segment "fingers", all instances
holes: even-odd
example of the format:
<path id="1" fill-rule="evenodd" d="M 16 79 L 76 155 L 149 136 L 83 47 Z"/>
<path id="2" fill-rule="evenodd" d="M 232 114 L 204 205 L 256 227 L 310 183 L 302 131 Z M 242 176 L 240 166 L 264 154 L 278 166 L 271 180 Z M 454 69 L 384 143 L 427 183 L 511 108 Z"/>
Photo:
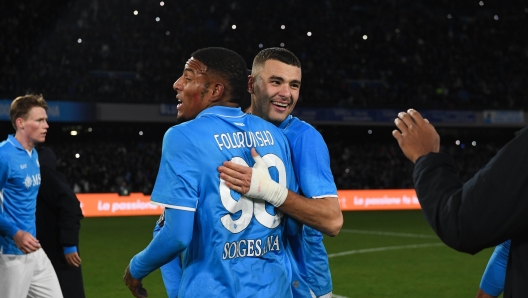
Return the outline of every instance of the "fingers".
<path id="1" fill-rule="evenodd" d="M 251 173 L 251 168 L 243 166 L 249 170 L 242 169 L 242 171 L 228 167 L 229 166 L 220 166 L 217 170 L 221 173 L 220 176 L 221 178 L 227 181 L 234 183 L 234 180 L 238 180 L 243 179 L 246 175 Z"/>
<path id="2" fill-rule="evenodd" d="M 74 267 L 78 267 L 80 266 L 82 262 L 80 257 L 77 252 L 73 252 L 75 253 L 66 254 L 65 257 L 65 258 L 69 265 Z"/>
<path id="3" fill-rule="evenodd" d="M 393 130 L 392 133 L 393 137 L 399 142 L 403 136 L 402 137 L 402 133 L 398 130 Z"/>
<path id="4" fill-rule="evenodd" d="M 242 174 L 239 172 L 226 167 L 221 166 L 218 170 L 220 171 L 220 178 L 224 180 L 227 187 L 233 190 L 242 194 L 248 191 L 251 185 L 251 181 L 252 173 L 251 168 L 245 167 L 250 170 Z"/>
<path id="5" fill-rule="evenodd" d="M 262 160 L 261 156 L 257 153 L 255 148 L 252 148 L 251 151 L 252 156 L 255 162 L 254 168 L 255 167 L 259 167 L 266 163 Z"/>
<path id="6" fill-rule="evenodd" d="M 252 147 L 251 150 L 251 154 L 253 157 L 258 156 L 259 156 L 259 155 L 254 147 Z"/>
<path id="7" fill-rule="evenodd" d="M 234 162 L 230 161 L 225 161 L 222 166 L 221 165 L 218 169 L 221 173 L 226 171 L 228 170 L 237 172 L 242 173 L 246 173 L 251 172 L 251 168 L 247 166 L 238 164 Z"/>
<path id="8" fill-rule="evenodd" d="M 142 283 L 140 283 L 137 289 L 137 294 L 139 294 L 139 296 L 136 296 L 140 298 L 144 298 L 148 297 L 148 295 L 147 291 L 142 285 Z"/>
<path id="9" fill-rule="evenodd" d="M 22 231 L 18 231 L 14 238 L 15 243 L 20 250 L 24 253 L 27 254 L 33 252 L 37 250 L 41 247 L 39 241 L 29 233 Z"/>
<path id="10" fill-rule="evenodd" d="M 424 120 L 419 112 L 413 109 L 410 109 L 406 111 L 408 112 L 402 112 L 398 113 L 398 118 L 396 119 L 399 119 L 409 128 L 416 124 L 417 125 L 421 125 L 424 121 Z M 395 122 L 397 125 L 399 124 Z"/>

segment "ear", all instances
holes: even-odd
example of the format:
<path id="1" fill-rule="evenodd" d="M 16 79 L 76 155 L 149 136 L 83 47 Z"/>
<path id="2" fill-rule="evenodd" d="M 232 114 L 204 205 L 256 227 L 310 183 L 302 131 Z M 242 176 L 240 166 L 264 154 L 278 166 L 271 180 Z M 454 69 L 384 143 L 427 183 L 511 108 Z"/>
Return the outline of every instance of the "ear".
<path id="1" fill-rule="evenodd" d="M 254 92 L 253 85 L 255 81 L 255 77 L 251 75 L 249 75 L 248 78 L 248 91 L 250 94 L 254 94 Z"/>
<path id="2" fill-rule="evenodd" d="M 19 117 L 19 119 L 18 117 L 15 121 L 15 124 L 17 128 L 17 130 L 19 129 L 23 129 L 24 119 L 23 119 Z"/>
<path id="3" fill-rule="evenodd" d="M 211 102 L 215 102 L 222 98 L 224 95 L 225 89 L 224 85 L 220 83 L 217 83 L 213 85 L 212 91 L 212 95 L 210 100 Z"/>

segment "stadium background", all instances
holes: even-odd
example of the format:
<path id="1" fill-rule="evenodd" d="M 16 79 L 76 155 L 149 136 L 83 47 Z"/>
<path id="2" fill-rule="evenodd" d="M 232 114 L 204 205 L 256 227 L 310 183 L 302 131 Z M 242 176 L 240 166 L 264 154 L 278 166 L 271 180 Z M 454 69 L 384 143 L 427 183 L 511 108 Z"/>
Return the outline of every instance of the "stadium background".
<path id="1" fill-rule="evenodd" d="M 29 0 L 3 3 L 0 12 L 0 99 L 7 101 L 27 92 L 42 93 L 48 101 L 62 105 L 61 116 L 51 121 L 46 144 L 54 149 L 60 157 L 59 167 L 77 192 L 116 192 L 125 180 L 130 191 L 149 194 L 156 175 L 163 133 L 171 124 L 171 108 L 175 100 L 172 85 L 192 51 L 205 46 L 223 46 L 241 53 L 250 67 L 252 58 L 262 47 L 283 46 L 298 54 L 303 66 L 303 84 L 297 114 L 316 126 L 324 136 L 330 151 L 334 176 L 339 189 L 412 189 L 412 164 L 405 159 L 391 135 L 393 112 L 410 108 L 431 112 L 442 139 L 442 151 L 455 155 L 462 179 L 468 179 L 526 124 L 528 50 L 526 35 L 528 7 L 523 1 L 500 2 L 496 1 L 319 1 L 138 1 L 63 0 L 47 1 Z M 355 253 L 331 260 L 336 294 L 349 297 L 425 297 L 418 288 L 431 297 L 465 296 L 474 294 L 489 251 L 470 257 L 441 246 L 410 248 L 434 236 L 417 211 L 345 213 L 345 228 L 338 237 L 325 240 L 330 254 L 391 247 L 410 247 L 363 253 Z M 105 219 L 88 218 L 83 221 L 81 249 L 85 260 L 85 284 L 90 297 L 103 297 L 98 287 L 116 289 L 108 297 L 122 297 L 126 294 L 118 278 L 128 259 L 147 243 L 154 217 Z M 139 121 L 122 116 L 139 104 L 160 112 Z M 139 245 L 131 242 L 128 226 L 139 222 L 136 228 L 144 232 Z M 4 137 L 13 131 L 5 116 L 6 104 L 1 106 L 1 132 Z M 69 102 L 81 108 L 71 119 L 67 117 Z M 114 251 L 117 256 L 101 258 L 101 251 Z M 83 117 L 83 105 L 89 106 L 91 117 Z M 401 239 L 423 239 L 417 242 L 399 243 Z M 412 237 L 392 236 L 388 233 L 416 235 Z"/>

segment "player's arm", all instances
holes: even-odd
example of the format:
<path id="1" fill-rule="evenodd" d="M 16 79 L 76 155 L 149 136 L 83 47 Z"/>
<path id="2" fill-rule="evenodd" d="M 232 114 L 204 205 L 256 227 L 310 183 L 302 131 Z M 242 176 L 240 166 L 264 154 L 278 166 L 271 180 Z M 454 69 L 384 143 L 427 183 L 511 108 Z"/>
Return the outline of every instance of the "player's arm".
<path id="1" fill-rule="evenodd" d="M 133 257 L 129 265 L 125 271 L 124 281 L 135 297 L 146 297 L 146 291 L 142 286 L 141 280 L 154 270 L 169 262 L 178 256 L 189 244 L 192 237 L 194 216 L 194 212 L 174 209 L 170 208 L 165 208 L 165 222 L 163 227 L 144 250 Z"/>
<path id="2" fill-rule="evenodd" d="M 228 161 L 218 168 L 221 178 L 225 180 L 228 187 L 236 191 L 249 197 L 263 199 L 270 203 L 292 217 L 305 224 L 330 236 L 334 236 L 338 234 L 343 224 L 343 218 L 337 198 L 330 197 L 317 199 L 309 199 L 287 189 L 271 179 L 268 171 L 268 167 L 255 150 L 251 148 L 252 155 L 255 160 L 255 165 L 251 168 Z"/>
<path id="3" fill-rule="evenodd" d="M 0 212 L 0 235 L 6 235 L 11 238 L 13 238 L 19 229 L 11 219 L 7 218 L 5 212 Z M 0 189 L 3 190 L 7 183 L 8 179 L 9 165 L 3 156 L 0 159 Z"/>
<path id="4" fill-rule="evenodd" d="M 58 210 L 59 240 L 62 246 L 65 259 L 68 264 L 73 267 L 79 267 L 82 262 L 81 258 L 78 252 L 79 233 L 80 227 L 80 221 L 83 217 L 79 202 L 75 194 L 68 184 L 65 177 L 55 169 L 44 166 L 41 169 L 42 179 L 48 179 L 47 183 L 42 183 L 41 188 L 45 186 L 50 193 L 56 193 L 56 196 L 44 196 L 41 198 L 48 198 L 48 204 L 52 205 L 53 210 Z"/>
<path id="5" fill-rule="evenodd" d="M 477 298 L 498 297 L 502 293 L 504 289 L 506 270 L 508 259 L 510 247 L 510 240 L 509 240 L 501 244 L 496 247 L 488 263 L 481 280 Z"/>
<path id="6" fill-rule="evenodd" d="M 12 238 L 19 249 L 24 253 L 28 253 L 33 252 L 39 249 L 40 247 L 38 240 L 29 233 L 18 228 L 18 226 L 11 219 L 7 217 L 5 212 L 0 212 L 0 235 L 6 235 Z M 10 171 L 9 164 L 5 159 L 4 155 L 0 160 L 0 189 L 4 189 L 7 183 L 8 179 L 8 172 Z"/>
<path id="7" fill-rule="evenodd" d="M 163 281 L 168 297 L 177 297 L 182 276 L 182 270 L 181 255 L 178 255 L 175 259 L 164 265 L 160 267 L 161 272 Z M 156 237 L 164 225 L 165 217 L 164 211 L 156 223 L 153 233 L 153 237 Z"/>

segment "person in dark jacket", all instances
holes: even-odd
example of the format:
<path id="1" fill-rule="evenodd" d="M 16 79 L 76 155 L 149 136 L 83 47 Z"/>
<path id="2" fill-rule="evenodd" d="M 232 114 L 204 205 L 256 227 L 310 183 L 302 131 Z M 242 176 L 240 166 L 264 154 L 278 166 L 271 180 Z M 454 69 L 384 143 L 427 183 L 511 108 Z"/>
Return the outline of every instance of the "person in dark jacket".
<path id="1" fill-rule="evenodd" d="M 519 297 L 528 297 L 528 145 L 528 127 L 521 130 L 514 139 L 507 144 L 471 179 L 464 184 L 459 178 L 453 158 L 440 152 L 440 138 L 434 127 L 415 110 L 410 109 L 406 112 L 400 112 L 395 122 L 398 129 L 393 131 L 393 135 L 397 140 L 406 157 L 415 164 L 413 176 L 416 192 L 426 219 L 436 233 L 445 244 L 459 251 L 474 254 L 486 248 L 495 246 L 511 238 L 510 254 L 507 265 L 504 292 L 504 298 Z"/>
<path id="2" fill-rule="evenodd" d="M 79 201 L 67 182 L 65 176 L 56 170 L 57 158 L 53 151 L 45 146 L 38 149 L 41 177 L 41 184 L 37 198 L 36 218 L 37 236 L 42 247 L 48 256 L 57 274 L 64 298 L 85 298 L 81 267 L 81 260 L 78 249 L 79 239 L 80 221 L 83 217 Z"/>

